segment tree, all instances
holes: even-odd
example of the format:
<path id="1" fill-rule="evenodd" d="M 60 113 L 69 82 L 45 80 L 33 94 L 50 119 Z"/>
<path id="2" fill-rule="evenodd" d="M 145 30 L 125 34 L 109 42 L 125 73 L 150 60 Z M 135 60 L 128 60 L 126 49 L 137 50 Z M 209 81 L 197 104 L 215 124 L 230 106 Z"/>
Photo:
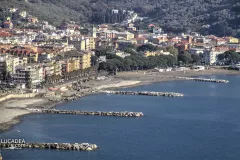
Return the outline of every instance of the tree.
<path id="1" fill-rule="evenodd" d="M 218 55 L 218 59 L 224 61 L 226 65 L 227 64 L 238 63 L 240 60 L 240 55 L 234 51 L 226 51 L 225 53 Z"/>
<path id="2" fill-rule="evenodd" d="M 92 56 L 91 57 L 91 64 L 92 66 L 97 64 L 98 57 L 94 55 Z"/>
<path id="3" fill-rule="evenodd" d="M 154 46 L 155 45 L 149 44 L 145 44 L 143 45 L 142 45 L 137 48 L 137 52 L 141 52 L 150 51 L 155 51 L 159 48 Z"/>
<path id="4" fill-rule="evenodd" d="M 176 57 L 178 56 L 178 49 L 173 46 L 170 46 L 166 48 L 166 51 L 170 52 L 170 53 Z"/>
<path id="5" fill-rule="evenodd" d="M 178 57 L 178 61 L 181 62 L 186 65 L 190 63 L 191 61 L 192 63 L 192 58 L 190 53 L 188 52 L 184 52 L 183 54 L 179 54 Z"/>
<path id="6" fill-rule="evenodd" d="M 195 64 L 199 64 L 201 61 L 201 57 L 197 54 L 191 54 L 192 62 Z"/>
<path id="7" fill-rule="evenodd" d="M 127 70 L 127 71 L 132 69 L 132 67 L 133 61 L 129 59 L 126 59 L 126 57 L 123 61 L 123 70 Z"/>

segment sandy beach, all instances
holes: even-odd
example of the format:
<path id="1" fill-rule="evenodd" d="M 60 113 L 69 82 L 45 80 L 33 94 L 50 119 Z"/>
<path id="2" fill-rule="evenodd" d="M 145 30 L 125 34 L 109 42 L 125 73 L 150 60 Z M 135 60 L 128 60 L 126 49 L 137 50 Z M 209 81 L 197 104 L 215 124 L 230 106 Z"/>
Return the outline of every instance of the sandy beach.
<path id="1" fill-rule="evenodd" d="M 0 104 L 0 132 L 5 130 L 7 129 L 14 124 L 18 123 L 20 120 L 20 116 L 22 116 L 31 113 L 25 109 L 28 107 L 43 106 L 49 103 L 48 100 L 41 98 L 29 98 L 27 99 L 13 99 L 5 101 L 1 103 Z"/>
<path id="2" fill-rule="evenodd" d="M 183 72 L 184 71 L 172 72 L 157 72 L 145 71 L 123 72 L 119 72 L 117 75 L 104 80 L 93 80 L 89 81 L 86 85 L 90 86 L 91 89 L 96 90 L 111 88 L 128 87 L 142 85 L 159 82 L 169 81 L 176 80 L 180 80 L 175 78 L 171 78 L 168 76 L 178 76 L 191 77 L 195 76 L 214 75 L 218 75 L 240 74 L 240 71 L 235 71 L 219 69 L 208 69 L 210 70 L 199 71 L 195 71 L 191 70 Z M 4 131 L 8 129 L 13 125 L 19 122 L 21 116 L 31 113 L 25 108 L 30 107 L 35 108 L 39 108 L 39 107 L 43 108 L 55 105 L 56 103 L 50 102 L 45 98 L 29 98 L 25 99 L 11 99 L 0 103 L 0 132 Z M 75 91 L 70 90 L 71 93 Z M 200 81 L 195 83 L 201 83 Z M 88 95 L 89 93 L 85 93 Z"/>

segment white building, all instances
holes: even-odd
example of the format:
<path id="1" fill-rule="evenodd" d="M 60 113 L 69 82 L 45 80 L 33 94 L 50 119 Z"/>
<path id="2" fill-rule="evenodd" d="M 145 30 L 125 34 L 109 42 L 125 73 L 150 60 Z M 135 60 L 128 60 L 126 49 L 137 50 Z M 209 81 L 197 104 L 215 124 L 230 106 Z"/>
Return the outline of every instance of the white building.
<path id="1" fill-rule="evenodd" d="M 204 48 L 191 48 L 190 50 L 189 48 L 189 52 L 192 54 L 203 54 L 205 50 Z"/>
<path id="2" fill-rule="evenodd" d="M 119 12 L 120 11 L 116 9 L 112 9 L 112 13 L 114 14 L 118 14 Z"/>
<path id="3" fill-rule="evenodd" d="M 123 58 L 127 57 L 125 56 L 130 56 L 132 54 L 121 52 L 122 51 L 117 51 L 115 54 L 120 57 Z"/>
<path id="4" fill-rule="evenodd" d="M 211 65 L 216 64 L 218 59 L 217 60 L 217 56 L 220 54 L 222 54 L 226 51 L 217 51 L 212 50 L 208 51 L 205 51 L 204 55 L 204 59 L 205 63 Z"/>
<path id="5" fill-rule="evenodd" d="M 104 62 L 106 62 L 106 56 L 100 56 L 98 59 L 99 63 Z"/>
<path id="6" fill-rule="evenodd" d="M 158 27 L 154 27 L 153 29 L 153 33 L 156 34 L 161 34 L 162 32 L 162 28 Z"/>

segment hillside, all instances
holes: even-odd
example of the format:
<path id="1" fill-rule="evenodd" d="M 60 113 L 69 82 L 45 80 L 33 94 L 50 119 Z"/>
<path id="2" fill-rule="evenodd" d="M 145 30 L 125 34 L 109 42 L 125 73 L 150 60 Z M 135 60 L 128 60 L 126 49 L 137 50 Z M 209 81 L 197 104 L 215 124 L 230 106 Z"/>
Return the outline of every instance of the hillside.
<path id="1" fill-rule="evenodd" d="M 239 32 L 237 31 L 240 27 L 240 0 L 169 0 L 1 0 L 1 4 L 0 8 L 4 9 L 13 6 L 27 11 L 31 14 L 41 19 L 49 21 L 55 24 L 59 24 L 64 19 L 83 23 L 91 21 L 93 19 L 93 15 L 102 14 L 108 9 L 133 9 L 141 15 L 151 17 L 150 22 L 156 22 L 167 31 L 177 32 L 190 31 L 200 31 L 206 34 L 215 34 L 221 36 L 229 35 L 240 36 Z M 211 28 L 207 28 L 209 24 Z"/>

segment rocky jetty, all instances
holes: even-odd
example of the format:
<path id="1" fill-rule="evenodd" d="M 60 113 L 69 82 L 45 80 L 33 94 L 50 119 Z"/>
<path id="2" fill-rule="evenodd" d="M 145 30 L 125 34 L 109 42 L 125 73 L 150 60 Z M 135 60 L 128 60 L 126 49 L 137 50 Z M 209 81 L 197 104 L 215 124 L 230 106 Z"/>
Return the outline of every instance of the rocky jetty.
<path id="1" fill-rule="evenodd" d="M 145 115 L 141 112 L 126 112 L 128 111 L 122 112 L 110 112 L 94 111 L 84 111 L 68 110 L 64 110 L 48 109 L 30 109 L 28 108 L 29 111 L 41 113 L 54 114 L 65 114 L 82 115 L 88 115 L 105 116 L 110 116 L 127 117 L 140 117 Z"/>
<path id="2" fill-rule="evenodd" d="M 187 80 L 197 81 L 206 82 L 221 83 L 229 83 L 229 81 L 228 80 L 214 79 L 199 78 L 184 77 L 173 77 L 175 78 Z"/>
<path id="3" fill-rule="evenodd" d="M 59 95 L 50 95 L 52 96 L 44 95 L 43 97 L 47 98 L 49 101 L 56 102 L 65 102 L 77 100 L 86 95 L 84 94 L 79 94 L 77 93 L 71 96 L 66 96 L 66 97 Z"/>
<path id="4" fill-rule="evenodd" d="M 185 95 L 181 93 L 169 92 L 156 92 L 140 91 L 141 92 L 135 91 L 116 91 L 105 90 L 101 91 L 101 92 L 109 94 L 115 94 L 130 95 L 137 95 L 152 96 L 158 96 L 173 97 L 181 97 Z"/>
<path id="5" fill-rule="evenodd" d="M 67 143 L 26 143 L 22 144 L 8 143 L 0 143 L 0 148 L 13 148 L 14 150 L 15 146 L 17 148 L 33 148 L 40 149 L 51 149 L 68 150 L 73 150 L 86 151 L 90 151 L 94 150 L 98 148 L 96 144 L 82 143 L 73 143 L 75 144 Z"/>

